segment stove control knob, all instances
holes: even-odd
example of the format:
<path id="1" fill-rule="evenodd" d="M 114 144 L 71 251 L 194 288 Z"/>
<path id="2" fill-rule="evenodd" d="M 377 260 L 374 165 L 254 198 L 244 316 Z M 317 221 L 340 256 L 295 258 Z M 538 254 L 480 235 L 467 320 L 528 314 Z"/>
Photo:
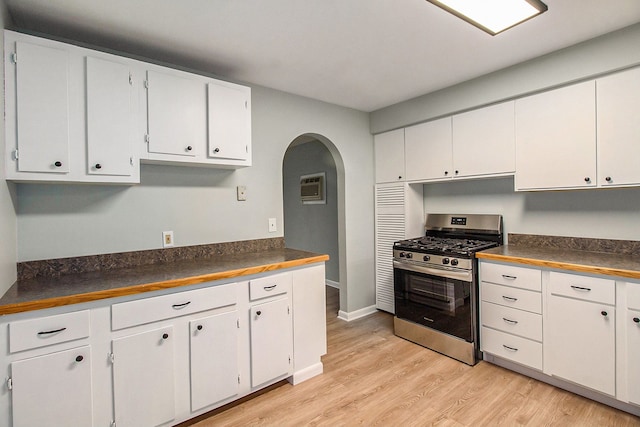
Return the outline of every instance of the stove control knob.
<path id="1" fill-rule="evenodd" d="M 428 261 L 430 260 L 430 256 L 428 255 L 424 255 L 423 257 L 423 261 Z"/>
<path id="2" fill-rule="evenodd" d="M 456 259 L 452 259 L 450 263 L 451 263 L 452 266 L 457 266 L 458 264 L 458 260 Z"/>
<path id="3" fill-rule="evenodd" d="M 442 264 L 449 264 L 450 261 L 449 258 L 443 258 L 442 260 Z"/>
<path id="4" fill-rule="evenodd" d="M 413 254 L 411 253 L 407 253 L 406 256 L 407 259 L 413 258 Z"/>
<path id="5" fill-rule="evenodd" d="M 404 252 L 400 252 L 399 255 L 400 258 L 404 258 L 405 257 L 405 253 Z"/>

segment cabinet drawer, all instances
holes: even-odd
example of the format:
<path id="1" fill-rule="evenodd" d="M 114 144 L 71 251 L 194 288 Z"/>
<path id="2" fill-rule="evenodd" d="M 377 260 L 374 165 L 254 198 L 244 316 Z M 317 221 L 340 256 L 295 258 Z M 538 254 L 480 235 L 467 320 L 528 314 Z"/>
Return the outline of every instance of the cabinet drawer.
<path id="1" fill-rule="evenodd" d="M 74 312 L 27 320 L 13 322 L 9 324 L 9 348 L 11 353 L 84 338 L 90 336 L 90 316 L 88 310 Z"/>
<path id="2" fill-rule="evenodd" d="M 552 294 L 564 296 L 589 301 L 613 305 L 615 304 L 615 281 L 607 279 L 589 277 L 565 273 L 551 272 L 549 286 Z"/>
<path id="3" fill-rule="evenodd" d="M 480 280 L 483 281 L 541 292 L 541 270 L 508 265 L 496 264 L 480 262 Z"/>
<path id="4" fill-rule="evenodd" d="M 542 370 L 542 344 L 537 342 L 498 331 L 485 327 L 481 327 L 481 350 L 499 357 L 510 360 L 535 369 Z"/>
<path id="5" fill-rule="evenodd" d="M 235 283 L 227 284 L 155 297 L 141 299 L 112 305 L 112 330 L 116 330 L 152 322 L 231 305 L 236 304 L 237 298 L 237 287 Z"/>
<path id="6" fill-rule="evenodd" d="M 541 342 L 542 340 L 542 315 L 499 305 L 483 301 L 481 304 L 481 313 L 482 325 L 495 329 L 526 338 Z"/>
<path id="7" fill-rule="evenodd" d="M 255 300 L 285 293 L 289 291 L 291 286 L 291 273 L 282 273 L 260 278 L 254 279 L 249 282 L 249 288 L 250 300 Z"/>
<path id="8" fill-rule="evenodd" d="M 640 310 L 640 284 L 636 283 L 627 283 L 627 306 L 631 309 Z"/>
<path id="9" fill-rule="evenodd" d="M 542 301 L 541 297 L 541 293 L 488 283 L 481 283 L 481 292 L 482 300 L 500 305 L 531 312 L 541 314 Z"/>

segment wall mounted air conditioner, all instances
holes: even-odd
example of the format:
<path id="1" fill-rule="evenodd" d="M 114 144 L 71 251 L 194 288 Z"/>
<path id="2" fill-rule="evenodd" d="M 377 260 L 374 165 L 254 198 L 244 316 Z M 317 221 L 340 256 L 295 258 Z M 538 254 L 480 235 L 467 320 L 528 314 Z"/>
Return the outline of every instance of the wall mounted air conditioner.
<path id="1" fill-rule="evenodd" d="M 300 194 L 302 203 L 309 204 L 326 203 L 325 172 L 308 175 L 300 176 Z"/>

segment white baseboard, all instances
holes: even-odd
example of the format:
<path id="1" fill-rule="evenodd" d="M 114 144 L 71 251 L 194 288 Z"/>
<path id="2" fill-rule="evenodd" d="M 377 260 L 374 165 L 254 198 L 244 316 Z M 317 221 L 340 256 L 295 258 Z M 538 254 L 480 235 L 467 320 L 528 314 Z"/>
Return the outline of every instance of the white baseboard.
<path id="1" fill-rule="evenodd" d="M 340 310 L 338 313 L 338 318 L 346 321 L 350 321 L 358 319 L 369 315 L 377 312 L 375 305 L 367 307 L 351 312 L 347 312 Z"/>
<path id="2" fill-rule="evenodd" d="M 292 385 L 296 385 L 311 378 L 323 373 L 323 365 L 321 361 L 315 364 L 295 372 L 292 376 L 287 379 Z"/>
<path id="3" fill-rule="evenodd" d="M 333 288 L 340 289 L 340 284 L 341 283 L 326 279 L 325 282 L 326 282 L 326 286 L 332 287 Z"/>

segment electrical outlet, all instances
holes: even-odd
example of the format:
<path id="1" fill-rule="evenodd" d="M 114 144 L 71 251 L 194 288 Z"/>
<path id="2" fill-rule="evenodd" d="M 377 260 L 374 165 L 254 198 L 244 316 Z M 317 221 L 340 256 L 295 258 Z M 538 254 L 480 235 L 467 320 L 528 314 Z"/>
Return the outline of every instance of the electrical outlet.
<path id="1" fill-rule="evenodd" d="M 163 248 L 169 247 L 173 247 L 174 245 L 174 238 L 173 231 L 165 231 L 162 233 L 163 239 Z"/>
<path id="2" fill-rule="evenodd" d="M 270 218 L 268 219 L 269 225 L 269 232 L 275 232 L 277 231 L 276 218 Z"/>
<path id="3" fill-rule="evenodd" d="M 247 187 L 245 186 L 237 186 L 237 200 L 240 201 L 246 201 L 247 199 Z"/>

